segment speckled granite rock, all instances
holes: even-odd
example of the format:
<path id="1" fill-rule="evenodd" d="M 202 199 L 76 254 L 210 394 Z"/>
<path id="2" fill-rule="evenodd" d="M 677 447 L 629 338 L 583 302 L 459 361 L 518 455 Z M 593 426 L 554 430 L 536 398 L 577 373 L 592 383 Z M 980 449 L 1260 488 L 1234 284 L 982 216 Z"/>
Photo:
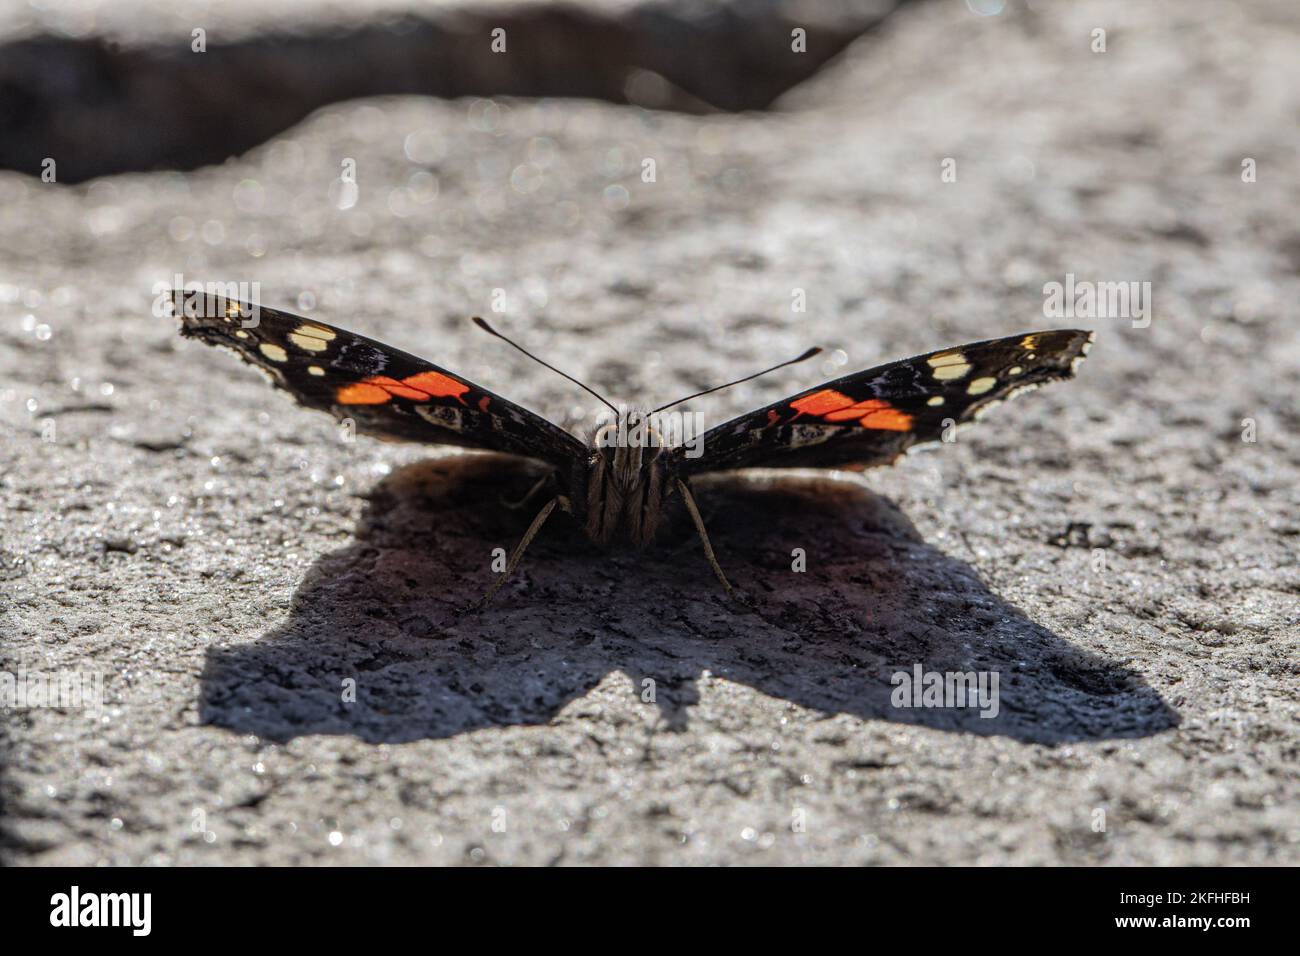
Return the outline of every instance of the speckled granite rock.
<path id="1" fill-rule="evenodd" d="M 115 177 L 72 189 L 0 174 L 0 400 L 4 667 L 99 670 L 109 702 L 100 718 L 40 707 L 8 712 L 3 727 L 3 856 L 12 863 L 1297 863 L 1296 757 L 1298 252 L 1296 14 L 1289 3 L 1156 5 L 1086 2 L 978 19 L 956 4 L 911 5 L 770 115 L 689 117 L 583 102 L 376 100 L 338 105 L 221 168 Z M 501 460 L 342 440 L 328 418 L 300 410 L 231 358 L 185 342 L 150 312 L 153 287 L 181 271 L 188 278 L 260 282 L 260 298 L 415 350 L 576 429 L 595 414 L 588 396 L 475 331 L 465 319 L 505 293 L 498 321 L 542 356 L 618 398 L 660 401 L 824 344 L 824 367 L 798 366 L 692 404 L 715 421 L 836 372 L 948 344 L 1061 323 L 1095 326 L 1098 341 L 1078 380 L 1017 399 L 948 443 L 865 477 L 740 475 L 702 488 L 700 498 L 725 567 L 758 601 L 751 613 L 725 603 L 687 529 L 675 526 L 649 554 L 598 553 L 562 520 L 548 527 L 496 604 L 477 618 L 454 613 L 485 586 L 491 549 L 511 545 L 529 517 L 497 506 L 529 481 Z M 891 677 L 915 667 L 999 673 L 1000 713 L 893 707 Z M 1044 283 L 1079 280 L 1152 282 L 1152 321 L 1044 319 Z M 336 185 L 343 159 L 356 160 L 358 198 Z M 1108 53 L 1088 49 L 1095 27 L 1106 28 Z M 791 572 L 792 549 L 806 549 L 807 572 Z M 791 313 L 792 290 L 806 291 L 807 313 Z M 1242 182 L 1242 158 L 1256 160 L 1257 182 Z"/>

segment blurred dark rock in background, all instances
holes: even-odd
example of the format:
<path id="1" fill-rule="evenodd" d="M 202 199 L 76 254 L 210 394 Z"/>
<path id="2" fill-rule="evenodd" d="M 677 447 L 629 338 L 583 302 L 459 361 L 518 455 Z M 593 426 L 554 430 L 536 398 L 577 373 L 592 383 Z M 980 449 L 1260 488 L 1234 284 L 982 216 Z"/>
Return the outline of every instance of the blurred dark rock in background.
<path id="1" fill-rule="evenodd" d="M 86 35 L 0 35 L 0 167 L 39 175 L 45 157 L 58 157 L 58 180 L 71 183 L 118 172 L 159 168 L 190 169 L 245 152 L 331 102 L 376 95 L 583 97 L 693 113 L 760 109 L 812 74 L 896 7 L 898 0 L 712 0 L 705 2 L 670 1 L 616 4 L 602 2 L 447 6 L 360 21 L 324 4 L 318 20 L 301 13 L 297 26 L 257 23 L 255 11 L 240 10 L 236 29 L 210 23 L 212 16 L 172 17 L 172 27 L 134 33 L 102 24 Z M 796 28 L 806 32 L 806 51 L 794 51 Z M 504 30 L 504 53 L 492 50 L 496 30 Z M 195 52 L 195 29 L 202 29 L 205 52 Z M 144 21 L 147 4 L 133 4 Z"/>

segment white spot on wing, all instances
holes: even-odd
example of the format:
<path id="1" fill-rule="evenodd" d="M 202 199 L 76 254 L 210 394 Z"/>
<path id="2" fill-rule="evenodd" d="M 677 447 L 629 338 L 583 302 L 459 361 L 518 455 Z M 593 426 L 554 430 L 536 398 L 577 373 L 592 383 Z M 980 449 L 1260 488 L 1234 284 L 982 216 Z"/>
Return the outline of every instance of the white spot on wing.
<path id="1" fill-rule="evenodd" d="M 313 352 L 325 351 L 328 347 L 328 343 L 334 340 L 337 336 L 332 330 L 311 324 L 302 323 L 289 336 L 290 342 L 306 351 Z"/>
<path id="2" fill-rule="evenodd" d="M 306 351 L 313 352 L 321 352 L 328 349 L 328 342 L 323 339 L 309 335 L 304 334 L 298 330 L 288 335 L 289 340 L 296 346 Z"/>
<path id="3" fill-rule="evenodd" d="M 972 367 L 961 351 L 954 351 L 932 356 L 927 359 L 927 363 L 931 366 L 933 377 L 940 381 L 952 381 L 960 379 L 969 373 Z"/>

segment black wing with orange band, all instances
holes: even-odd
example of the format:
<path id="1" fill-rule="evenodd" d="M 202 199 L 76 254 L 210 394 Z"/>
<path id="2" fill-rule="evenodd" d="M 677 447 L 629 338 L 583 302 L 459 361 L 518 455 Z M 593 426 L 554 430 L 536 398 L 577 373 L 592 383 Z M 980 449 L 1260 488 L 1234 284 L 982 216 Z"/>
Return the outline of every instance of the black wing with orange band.
<path id="1" fill-rule="evenodd" d="M 544 419 L 444 369 L 399 350 L 351 332 L 285 312 L 219 296 L 174 292 L 171 300 L 184 336 L 232 350 L 242 359 L 254 365 L 306 407 L 330 412 L 340 419 L 352 419 L 359 432 L 385 438 L 451 445 L 516 454 L 564 467 L 586 454 L 581 441 Z"/>
<path id="2" fill-rule="evenodd" d="M 892 462 L 912 445 L 942 439 L 946 427 L 971 421 L 980 411 L 1022 390 L 1054 380 L 1070 378 L 1092 342 L 1092 333 L 1076 330 L 1055 330 L 1021 334 L 938 351 L 848 375 L 745 415 L 705 432 L 700 457 L 691 459 L 679 454 L 678 468 L 685 474 L 754 467 L 832 467 L 859 470 Z"/>

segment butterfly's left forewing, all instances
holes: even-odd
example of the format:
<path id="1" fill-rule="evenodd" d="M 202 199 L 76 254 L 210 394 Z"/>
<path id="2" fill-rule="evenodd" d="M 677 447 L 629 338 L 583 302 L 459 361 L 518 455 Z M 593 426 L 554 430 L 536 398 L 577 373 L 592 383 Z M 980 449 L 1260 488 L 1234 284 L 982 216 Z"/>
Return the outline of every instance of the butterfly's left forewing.
<path id="1" fill-rule="evenodd" d="M 1026 388 L 1069 377 L 1090 346 L 1092 333 L 1076 330 L 1055 330 L 1029 333 L 950 348 L 862 371 L 827 383 L 715 427 L 704 434 L 699 456 L 693 459 L 678 451 L 678 469 L 684 474 L 756 467 L 829 467 L 859 470 L 892 462 L 912 445 L 941 439 L 948 427 L 971 421 L 980 411 Z"/>
<path id="2" fill-rule="evenodd" d="M 305 406 L 333 413 L 337 418 L 354 422 L 358 431 L 378 437 L 497 451 L 529 457 L 563 467 L 586 454 L 579 440 L 539 416 L 440 367 L 382 343 L 324 323 L 265 307 L 218 296 L 175 292 L 172 301 L 182 335 L 231 350 L 261 371 Z"/>

